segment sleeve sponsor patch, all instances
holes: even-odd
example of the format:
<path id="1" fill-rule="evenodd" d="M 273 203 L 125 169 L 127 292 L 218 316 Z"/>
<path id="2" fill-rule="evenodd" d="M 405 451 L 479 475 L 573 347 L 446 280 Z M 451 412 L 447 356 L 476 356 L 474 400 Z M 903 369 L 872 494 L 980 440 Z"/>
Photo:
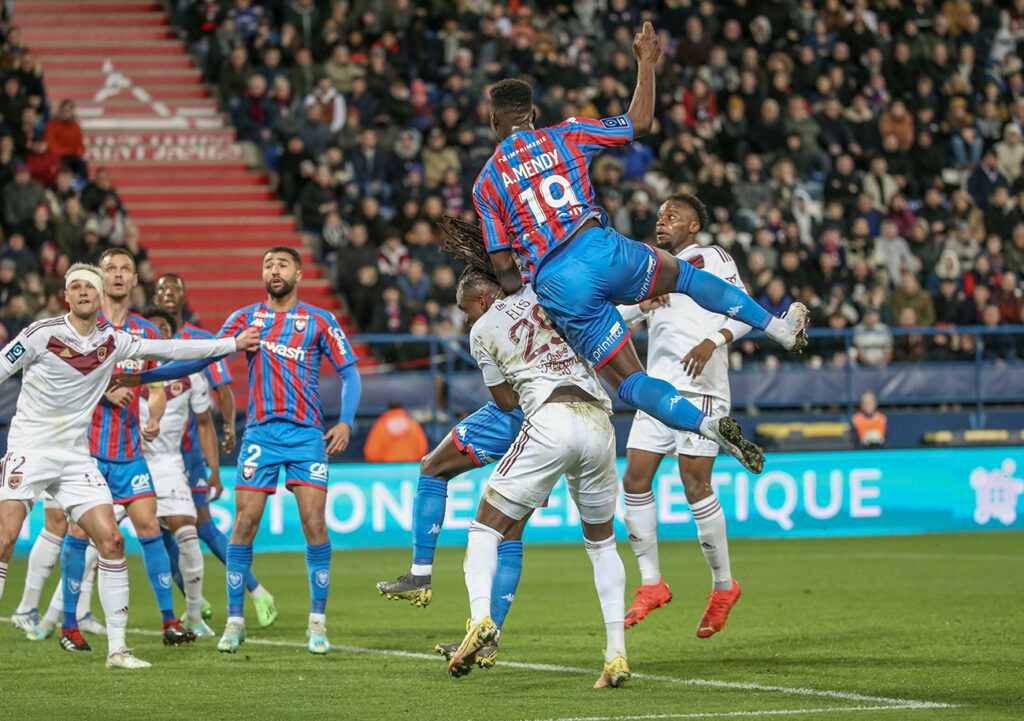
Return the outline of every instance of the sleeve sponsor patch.
<path id="1" fill-rule="evenodd" d="M 602 119 L 602 124 L 606 127 L 611 128 L 624 127 L 628 127 L 628 122 L 626 118 L 622 116 L 615 117 Z"/>
<path id="2" fill-rule="evenodd" d="M 7 361 L 12 364 L 16 363 L 25 353 L 25 349 L 22 343 L 20 341 L 15 343 L 12 347 L 8 349 L 4 356 Z"/>

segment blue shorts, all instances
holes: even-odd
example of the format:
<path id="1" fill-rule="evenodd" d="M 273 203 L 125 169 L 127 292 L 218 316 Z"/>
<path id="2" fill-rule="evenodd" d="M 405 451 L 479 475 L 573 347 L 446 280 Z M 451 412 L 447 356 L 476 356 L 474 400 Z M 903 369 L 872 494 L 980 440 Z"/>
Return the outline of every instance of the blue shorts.
<path id="1" fill-rule="evenodd" d="M 188 483 L 191 490 L 193 501 L 197 507 L 205 507 L 209 505 L 208 498 L 208 478 L 206 461 L 201 449 L 195 448 L 182 454 L 188 479 Z"/>
<path id="2" fill-rule="evenodd" d="M 540 303 L 574 349 L 596 369 L 600 368 L 626 344 L 631 334 L 615 304 L 636 304 L 650 297 L 659 268 L 659 256 L 651 247 L 623 236 L 611 228 L 590 228 L 573 238 L 565 248 L 558 251 L 541 265 L 534 278 L 534 286 Z"/>
<path id="3" fill-rule="evenodd" d="M 115 504 L 126 504 L 141 498 L 156 496 L 149 469 L 144 458 L 138 457 L 124 462 L 117 462 L 96 458 L 99 469 L 106 480 Z"/>
<path id="4" fill-rule="evenodd" d="M 471 458 L 479 468 L 494 462 L 504 455 L 518 436 L 524 417 L 522 410 L 517 408 L 511 412 L 504 412 L 493 402 L 488 402 L 485 406 L 468 416 L 452 429 L 452 439 L 457 449 Z"/>
<path id="5" fill-rule="evenodd" d="M 280 469 L 284 468 L 286 488 L 291 488 L 297 485 L 310 486 L 326 490 L 328 478 L 328 463 L 322 428 L 299 425 L 286 420 L 273 420 L 254 426 L 247 427 L 243 435 L 239 459 L 241 463 L 235 484 L 236 489 L 276 493 Z"/>

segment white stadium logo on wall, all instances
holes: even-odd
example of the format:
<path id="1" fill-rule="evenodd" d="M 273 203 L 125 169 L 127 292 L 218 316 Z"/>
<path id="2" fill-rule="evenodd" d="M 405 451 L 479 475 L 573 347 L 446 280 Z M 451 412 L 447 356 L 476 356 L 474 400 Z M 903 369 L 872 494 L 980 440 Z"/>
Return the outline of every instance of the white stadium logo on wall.
<path id="1" fill-rule="evenodd" d="M 1017 520 L 1017 499 L 1024 491 L 1024 480 L 1013 477 L 1017 469 L 1016 461 L 1007 457 L 1002 463 L 1000 468 L 990 471 L 983 468 L 977 468 L 971 473 L 970 484 L 976 493 L 976 504 L 974 518 L 977 523 L 983 525 L 994 517 L 1005 525 L 1010 525 Z"/>

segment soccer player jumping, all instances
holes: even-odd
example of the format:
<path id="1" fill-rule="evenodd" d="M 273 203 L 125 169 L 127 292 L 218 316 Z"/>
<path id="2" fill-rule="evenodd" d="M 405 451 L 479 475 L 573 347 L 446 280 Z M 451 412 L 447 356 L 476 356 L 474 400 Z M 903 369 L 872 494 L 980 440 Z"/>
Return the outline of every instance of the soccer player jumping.
<path id="1" fill-rule="evenodd" d="M 610 227 L 607 214 L 595 204 L 588 174 L 589 158 L 604 148 L 625 144 L 650 131 L 653 123 L 655 92 L 655 65 L 662 53 L 652 25 L 647 21 L 632 45 L 638 65 L 637 84 L 629 110 L 623 115 L 598 121 L 573 117 L 552 128 L 534 129 L 533 87 L 519 79 L 503 79 L 490 92 L 491 125 L 499 144 L 476 180 L 473 196 L 493 265 L 505 293 L 513 293 L 523 284 L 517 255 L 545 310 L 562 331 L 570 345 L 611 383 L 623 401 L 678 430 L 696 432 L 717 442 L 755 474 L 763 470 L 762 450 L 742 437 L 738 424 L 729 417 L 712 418 L 682 397 L 669 382 L 646 375 L 631 341 L 629 331 L 614 303 L 632 304 L 673 292 L 684 293 L 706 309 L 729 316 L 761 330 L 790 351 L 806 346 L 807 308 L 795 302 L 785 318 L 774 318 L 739 288 L 673 257 L 669 252 L 628 239 Z"/>
<path id="2" fill-rule="evenodd" d="M 306 562 L 311 598 L 307 635 L 309 652 L 324 655 L 331 649 L 326 635 L 325 609 L 330 581 L 331 548 L 325 518 L 329 457 L 347 448 L 362 386 L 355 365 L 357 358 L 336 318 L 328 311 L 300 302 L 297 287 L 302 277 L 300 253 L 287 246 L 276 246 L 264 253 L 262 276 L 268 295 L 266 301 L 241 308 L 228 318 L 217 337 L 232 335 L 239 329 L 255 325 L 260 331 L 259 347 L 248 353 L 249 375 L 249 401 L 246 430 L 241 441 L 241 466 L 235 489 L 235 522 L 227 552 L 226 575 L 228 598 L 228 616 L 225 631 L 217 646 L 220 651 L 234 653 L 245 639 L 243 608 L 246 579 L 252 563 L 252 544 L 261 521 L 268 495 L 275 493 L 281 468 L 285 471 L 286 486 L 294 493 L 306 542 Z M 326 355 L 342 378 L 340 422 L 324 432 L 322 407 L 318 389 L 320 363 Z M 140 375 L 143 382 L 181 378 L 202 369 L 207 363 L 172 363 Z M 136 376 L 118 376 L 121 382 L 133 382 Z"/>

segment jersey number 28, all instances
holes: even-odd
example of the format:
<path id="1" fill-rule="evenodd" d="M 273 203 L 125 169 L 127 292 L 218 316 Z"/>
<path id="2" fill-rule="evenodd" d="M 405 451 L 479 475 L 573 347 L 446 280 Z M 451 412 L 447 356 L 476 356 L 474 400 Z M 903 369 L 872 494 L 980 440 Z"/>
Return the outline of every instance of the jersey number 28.
<path id="1" fill-rule="evenodd" d="M 538 325 L 543 329 L 549 331 L 555 330 L 553 323 L 542 315 L 540 306 L 535 305 L 531 313 L 533 320 L 523 317 L 509 328 L 509 339 L 517 345 L 525 339 L 526 345 L 523 354 L 523 360 L 529 364 L 541 354 L 547 352 L 551 345 L 561 345 L 565 341 L 558 335 L 553 335 L 550 344 L 546 343 L 534 348 L 536 329 Z"/>

